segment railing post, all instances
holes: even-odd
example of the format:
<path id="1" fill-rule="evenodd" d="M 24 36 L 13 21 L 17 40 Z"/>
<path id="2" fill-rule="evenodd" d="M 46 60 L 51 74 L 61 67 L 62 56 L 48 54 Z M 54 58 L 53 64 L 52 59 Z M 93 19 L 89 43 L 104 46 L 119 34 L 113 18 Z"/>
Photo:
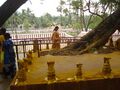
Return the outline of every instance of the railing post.
<path id="1" fill-rule="evenodd" d="M 23 41 L 25 42 L 24 47 L 25 45 L 25 54 L 27 50 L 26 47 L 27 41 Z"/>
<path id="2" fill-rule="evenodd" d="M 112 70 L 110 64 L 109 60 L 112 58 L 110 58 L 104 57 L 104 63 L 102 71 L 103 75 L 110 75 Z"/>
<path id="3" fill-rule="evenodd" d="M 48 63 L 47 61 L 48 68 L 48 72 L 47 79 L 50 80 L 54 81 L 56 78 L 56 76 L 54 66 L 55 62 L 53 61 L 49 61 Z"/>
<path id="4" fill-rule="evenodd" d="M 39 50 L 42 51 L 41 43 L 41 39 L 39 42 L 40 42 L 39 45 L 40 45 Z"/>
<path id="5" fill-rule="evenodd" d="M 49 49 L 49 43 L 46 43 L 46 49 Z"/>
<path id="6" fill-rule="evenodd" d="M 19 60 L 18 49 L 18 45 L 15 45 L 16 49 L 17 60 Z"/>
<path id="7" fill-rule="evenodd" d="M 76 78 L 78 79 L 82 78 L 82 64 L 76 64 L 77 69 L 76 74 Z"/>
<path id="8" fill-rule="evenodd" d="M 71 42 L 71 40 L 68 39 L 67 43 L 67 47 Z"/>
<path id="9" fill-rule="evenodd" d="M 35 53 L 38 49 L 39 51 L 39 45 L 38 47 L 39 43 L 38 45 L 38 40 L 33 40 L 33 50 Z"/>
<path id="10" fill-rule="evenodd" d="M 25 47 L 24 42 L 26 41 L 22 41 L 23 47 L 23 55 L 25 58 Z"/>
<path id="11" fill-rule="evenodd" d="M 40 57 L 41 45 L 41 40 L 39 40 L 38 43 L 38 57 Z"/>

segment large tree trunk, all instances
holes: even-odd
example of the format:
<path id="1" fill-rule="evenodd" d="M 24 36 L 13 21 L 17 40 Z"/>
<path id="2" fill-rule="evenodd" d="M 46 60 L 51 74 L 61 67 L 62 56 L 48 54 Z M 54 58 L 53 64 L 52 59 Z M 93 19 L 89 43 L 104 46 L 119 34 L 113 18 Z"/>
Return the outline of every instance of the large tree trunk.
<path id="1" fill-rule="evenodd" d="M 72 54 L 76 52 L 77 54 L 81 54 L 87 52 L 93 48 L 98 49 L 107 43 L 107 42 L 109 38 L 120 26 L 120 9 L 117 10 L 112 14 L 109 16 L 104 20 L 93 30 L 86 35 L 75 43 L 68 46 L 64 48 L 59 51 L 55 52 L 54 51 L 50 53 L 55 54 L 68 54 L 66 55 Z"/>
<path id="2" fill-rule="evenodd" d="M 28 0 L 7 0 L 0 8 L 0 28 L 10 16 L 22 5 Z"/>

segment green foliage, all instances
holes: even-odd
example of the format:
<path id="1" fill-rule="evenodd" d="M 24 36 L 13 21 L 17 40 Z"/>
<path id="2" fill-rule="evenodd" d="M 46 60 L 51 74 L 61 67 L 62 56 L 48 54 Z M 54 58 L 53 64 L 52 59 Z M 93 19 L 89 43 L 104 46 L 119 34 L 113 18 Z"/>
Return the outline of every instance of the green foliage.
<path id="1" fill-rule="evenodd" d="M 24 23 L 24 28 L 26 31 L 27 33 L 30 27 L 30 24 L 27 18 L 26 20 L 25 18 Z"/>
<path id="2" fill-rule="evenodd" d="M 63 13 L 65 13 L 65 16 L 68 16 L 69 12 L 67 8 L 65 8 L 64 10 L 63 8 Z"/>
<path id="3" fill-rule="evenodd" d="M 41 21 L 40 25 L 42 28 L 49 27 L 53 24 L 53 20 L 51 15 L 47 13 L 45 15 L 40 17 L 40 21 Z"/>
<path id="4" fill-rule="evenodd" d="M 81 26 L 80 27 L 80 23 L 73 23 L 73 29 L 80 30 Z"/>
<path id="5" fill-rule="evenodd" d="M 36 17 L 29 8 L 25 9 L 22 10 L 22 12 L 18 12 L 14 13 L 6 23 L 5 26 L 9 28 L 14 27 L 12 28 L 17 27 L 20 25 L 22 25 L 25 30 L 27 30 L 33 28 L 43 28 L 50 27 L 52 25 L 56 24 L 60 24 L 65 27 L 70 27 L 71 29 L 71 27 L 77 30 L 80 30 L 85 28 L 86 30 L 86 27 L 94 29 L 93 28 L 96 26 L 100 23 L 102 19 L 97 16 L 97 14 L 95 16 L 94 14 L 92 18 L 89 22 L 89 18 L 91 14 L 85 15 L 84 10 L 86 10 L 86 8 L 84 9 L 85 6 L 83 6 L 84 4 L 83 5 L 84 0 L 62 0 L 60 1 L 60 5 L 57 8 L 57 10 L 60 14 L 60 16 L 52 16 L 48 13 L 47 13 L 44 15 L 40 17 Z M 107 7 L 108 4 L 109 8 L 109 9 L 106 10 L 109 11 L 113 12 L 117 7 L 114 5 L 119 5 L 120 1 L 120 0 L 101 0 L 98 2 L 92 2 L 92 0 L 90 0 L 92 5 L 96 6 L 97 7 L 92 7 L 92 9 L 95 8 L 97 9 L 95 10 L 99 10 L 98 5 L 102 5 L 106 7 Z M 100 16 L 102 17 L 106 17 L 110 14 L 108 12 L 100 11 Z M 97 12 L 99 11 L 94 11 L 93 9 L 94 13 L 99 13 Z M 86 1 L 88 0 L 85 0 Z M 87 4 L 86 5 L 87 7 Z M 88 11 L 87 12 L 88 14 Z M 102 13 L 103 12 L 105 13 Z"/>
<path id="6" fill-rule="evenodd" d="M 25 9 L 27 10 L 23 9 L 22 12 L 18 12 L 20 13 L 16 12 L 9 18 L 5 24 L 6 27 L 11 28 L 11 27 L 16 28 L 20 25 L 25 26 L 23 27 L 26 31 L 27 30 L 33 25 L 33 27 L 35 23 L 36 25 L 36 21 L 37 19 L 36 18 L 29 8 Z"/>
<path id="7" fill-rule="evenodd" d="M 120 0 L 100 0 L 100 3 L 104 5 L 108 5 L 109 9 L 114 10 L 115 10 L 120 7 Z"/>
<path id="8" fill-rule="evenodd" d="M 103 4 L 111 3 L 111 0 L 101 0 L 99 1 Z"/>
<path id="9" fill-rule="evenodd" d="M 64 5 L 65 3 L 65 1 L 64 0 L 60 0 L 60 5 Z"/>
<path id="10" fill-rule="evenodd" d="M 48 13 L 43 16 L 39 17 L 37 17 L 33 14 L 29 8 L 25 9 L 23 9 L 22 12 L 17 12 L 12 15 L 7 21 L 5 24 L 6 27 L 9 28 L 16 28 L 20 25 L 24 26 L 22 28 L 26 30 L 26 31 L 31 28 L 38 28 L 43 27 L 41 28 L 48 27 L 52 24 L 53 24 L 53 17 L 49 14 Z"/>
<path id="11" fill-rule="evenodd" d="M 100 0 L 100 1 L 102 4 L 113 3 L 119 4 L 120 2 L 120 0 Z"/>
<path id="12" fill-rule="evenodd" d="M 72 1 L 72 5 L 74 9 L 79 9 L 80 5 L 80 2 L 78 0 L 76 1 Z"/>
<path id="13" fill-rule="evenodd" d="M 62 7 L 60 6 L 58 6 L 57 9 L 58 12 L 62 12 Z"/>
<path id="14" fill-rule="evenodd" d="M 102 20 L 100 17 L 96 16 L 92 17 L 92 18 L 89 28 L 94 29 Z"/>

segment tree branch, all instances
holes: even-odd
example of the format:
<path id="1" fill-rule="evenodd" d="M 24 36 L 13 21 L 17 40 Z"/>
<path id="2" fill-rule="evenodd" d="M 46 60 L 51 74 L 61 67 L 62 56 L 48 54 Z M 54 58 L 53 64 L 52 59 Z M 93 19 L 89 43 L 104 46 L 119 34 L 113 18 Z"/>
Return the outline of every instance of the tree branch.
<path id="1" fill-rule="evenodd" d="M 90 0 L 89 0 L 88 5 L 87 3 L 89 13 L 93 14 L 94 15 L 98 16 L 103 19 L 103 17 L 99 14 L 91 11 L 90 8 L 90 4 L 91 4 Z"/>
<path id="2" fill-rule="evenodd" d="M 10 16 L 22 5 L 28 0 L 7 0 L 0 8 L 0 28 Z"/>

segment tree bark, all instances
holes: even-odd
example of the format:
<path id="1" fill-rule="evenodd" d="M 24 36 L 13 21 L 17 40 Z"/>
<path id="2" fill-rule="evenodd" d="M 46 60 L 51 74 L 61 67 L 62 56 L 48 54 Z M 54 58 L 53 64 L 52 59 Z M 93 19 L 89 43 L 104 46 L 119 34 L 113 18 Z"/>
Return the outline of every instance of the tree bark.
<path id="1" fill-rule="evenodd" d="M 65 55 L 63 54 L 68 54 L 68 55 L 73 53 L 77 51 L 77 54 L 82 54 L 87 52 L 93 48 L 98 49 L 103 46 L 107 43 L 109 38 L 116 30 L 120 28 L 120 8 L 117 10 L 112 14 L 102 21 L 95 29 L 91 31 L 87 34 L 84 36 L 79 40 L 75 43 L 68 46 L 56 52 L 53 51 L 52 54 L 61 54 Z"/>
<path id="2" fill-rule="evenodd" d="M 28 0 L 7 0 L 0 8 L 0 28 L 10 16 L 22 5 Z"/>

